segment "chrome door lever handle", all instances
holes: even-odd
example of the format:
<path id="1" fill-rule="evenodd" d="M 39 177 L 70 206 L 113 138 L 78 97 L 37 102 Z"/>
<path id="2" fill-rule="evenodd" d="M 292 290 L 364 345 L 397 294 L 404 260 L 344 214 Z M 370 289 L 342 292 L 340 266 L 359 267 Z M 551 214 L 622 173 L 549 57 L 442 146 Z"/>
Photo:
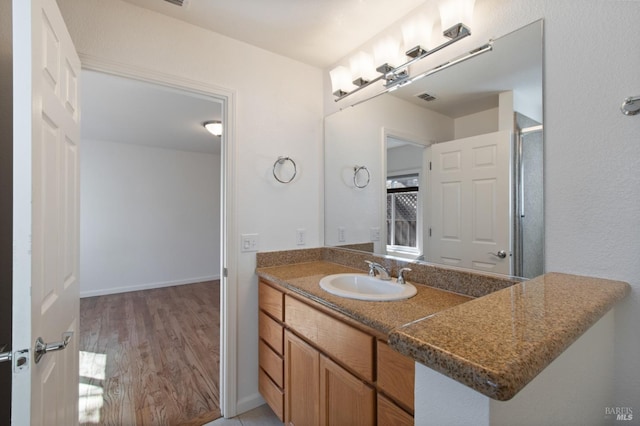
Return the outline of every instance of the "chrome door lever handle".
<path id="1" fill-rule="evenodd" d="M 490 254 L 497 257 L 502 259 L 506 258 L 507 254 L 506 251 L 502 250 L 501 250 L 496 253 L 490 252 L 488 253 Z"/>
<path id="2" fill-rule="evenodd" d="M 37 364 L 45 353 L 61 350 L 66 348 L 70 340 L 73 335 L 73 332 L 63 332 L 62 335 L 62 341 L 51 343 L 45 343 L 41 337 L 38 337 L 35 344 L 35 363 Z"/>
<path id="3" fill-rule="evenodd" d="M 12 353 L 11 351 L 5 352 L 1 352 L 4 351 L 7 345 L 6 344 L 4 345 L 0 345 L 0 363 L 2 362 L 11 361 L 12 357 Z"/>

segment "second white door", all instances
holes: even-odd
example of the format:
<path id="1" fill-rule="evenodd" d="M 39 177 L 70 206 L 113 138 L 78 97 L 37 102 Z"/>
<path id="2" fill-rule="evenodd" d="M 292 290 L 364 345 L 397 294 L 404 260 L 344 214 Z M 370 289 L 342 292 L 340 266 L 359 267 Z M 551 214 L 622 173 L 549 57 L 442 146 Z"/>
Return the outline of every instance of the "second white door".
<path id="1" fill-rule="evenodd" d="M 431 147 L 432 154 L 431 177 L 432 198 L 431 231 L 429 258 L 437 263 L 503 274 L 510 274 L 512 261 L 510 242 L 511 219 L 510 184 L 511 132 L 502 131 L 436 144 Z"/>

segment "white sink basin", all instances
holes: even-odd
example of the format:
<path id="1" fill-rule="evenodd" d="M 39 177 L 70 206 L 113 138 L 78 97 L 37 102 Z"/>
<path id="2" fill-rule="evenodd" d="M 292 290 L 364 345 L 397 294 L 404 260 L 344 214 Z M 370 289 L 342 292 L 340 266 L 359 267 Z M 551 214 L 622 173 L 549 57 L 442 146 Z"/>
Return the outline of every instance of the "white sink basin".
<path id="1" fill-rule="evenodd" d="M 417 292 L 416 287 L 409 283 L 403 284 L 398 284 L 395 278 L 389 281 L 385 281 L 376 277 L 372 277 L 366 274 L 333 274 L 325 277 L 321 279 L 319 284 L 321 288 L 330 293 L 342 297 L 370 301 L 387 301 L 407 299 L 414 296 Z"/>

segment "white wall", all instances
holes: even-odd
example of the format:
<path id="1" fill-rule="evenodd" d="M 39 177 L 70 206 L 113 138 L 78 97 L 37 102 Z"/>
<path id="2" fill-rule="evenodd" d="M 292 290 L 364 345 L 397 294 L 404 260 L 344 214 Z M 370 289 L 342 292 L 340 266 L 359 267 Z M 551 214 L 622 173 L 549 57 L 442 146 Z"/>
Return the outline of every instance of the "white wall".
<path id="1" fill-rule="evenodd" d="M 220 266 L 220 157 L 213 154 L 199 153 L 104 141 L 83 140 L 81 163 L 80 295 L 84 297 L 205 281 L 219 278 Z"/>
<path id="2" fill-rule="evenodd" d="M 614 376 L 607 378 L 615 384 L 611 405 L 633 407 L 640 413 L 638 394 L 640 384 L 640 336 L 636 328 L 640 321 L 640 174 L 637 169 L 640 158 L 640 117 L 628 117 L 621 114 L 619 108 L 624 97 L 640 94 L 640 55 L 636 54 L 640 41 L 637 23 L 640 19 L 640 3 L 636 1 L 596 0 L 476 0 L 471 37 L 446 49 L 451 58 L 486 40 L 503 35 L 535 20 L 544 18 L 545 196 L 545 270 L 589 275 L 626 281 L 632 285 L 632 294 L 616 308 L 616 364 Z M 329 114 L 342 106 L 334 103 L 327 80 L 325 92 L 325 113 Z M 640 416 L 636 415 L 633 424 L 640 424 Z"/>
<path id="3" fill-rule="evenodd" d="M 455 139 L 459 139 L 477 135 L 495 132 L 499 130 L 498 121 L 498 108 L 494 108 L 454 119 Z"/>
<path id="4" fill-rule="evenodd" d="M 413 145 L 403 145 L 403 146 L 392 148 L 387 148 L 387 176 L 393 173 L 397 173 L 405 171 L 418 170 L 423 170 L 423 156 L 425 151 L 425 147 L 420 147 Z"/>
<path id="5" fill-rule="evenodd" d="M 306 229 L 306 247 L 314 247 L 322 244 L 322 204 L 321 199 L 322 177 L 322 75 L 321 70 L 118 0 L 57 0 L 79 54 L 154 71 L 207 85 L 227 88 L 235 93 L 235 138 L 233 147 L 236 158 L 235 185 L 232 189 L 236 199 L 236 223 L 238 235 L 230 235 L 239 242 L 241 233 L 259 233 L 260 251 L 298 248 L 295 238 L 297 228 Z M 238 264 L 228 266 L 237 269 L 237 292 L 238 383 L 237 388 L 238 407 L 241 412 L 263 402 L 258 392 L 257 317 L 257 282 L 254 253 L 238 253 Z M 275 181 L 271 173 L 273 164 L 280 155 L 292 156 L 298 166 L 298 175 L 292 183 L 284 185 Z"/>

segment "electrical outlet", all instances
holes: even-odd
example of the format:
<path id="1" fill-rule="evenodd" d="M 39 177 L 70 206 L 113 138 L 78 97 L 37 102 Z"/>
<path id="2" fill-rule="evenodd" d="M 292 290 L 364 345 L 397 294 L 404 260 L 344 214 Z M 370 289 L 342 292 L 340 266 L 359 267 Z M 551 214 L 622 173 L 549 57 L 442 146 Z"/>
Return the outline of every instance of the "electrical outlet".
<path id="1" fill-rule="evenodd" d="M 299 245 L 305 245 L 306 230 L 304 229 L 297 229 L 296 232 L 296 244 Z"/>
<path id="2" fill-rule="evenodd" d="M 343 227 L 338 227 L 338 242 L 345 242 L 346 240 L 346 235 L 345 228 Z"/>
<path id="3" fill-rule="evenodd" d="M 380 239 L 380 228 L 378 227 L 374 227 L 370 228 L 370 239 L 372 242 L 379 241 Z"/>
<path id="4" fill-rule="evenodd" d="M 241 234 L 241 252 L 254 252 L 258 251 L 258 234 Z"/>

